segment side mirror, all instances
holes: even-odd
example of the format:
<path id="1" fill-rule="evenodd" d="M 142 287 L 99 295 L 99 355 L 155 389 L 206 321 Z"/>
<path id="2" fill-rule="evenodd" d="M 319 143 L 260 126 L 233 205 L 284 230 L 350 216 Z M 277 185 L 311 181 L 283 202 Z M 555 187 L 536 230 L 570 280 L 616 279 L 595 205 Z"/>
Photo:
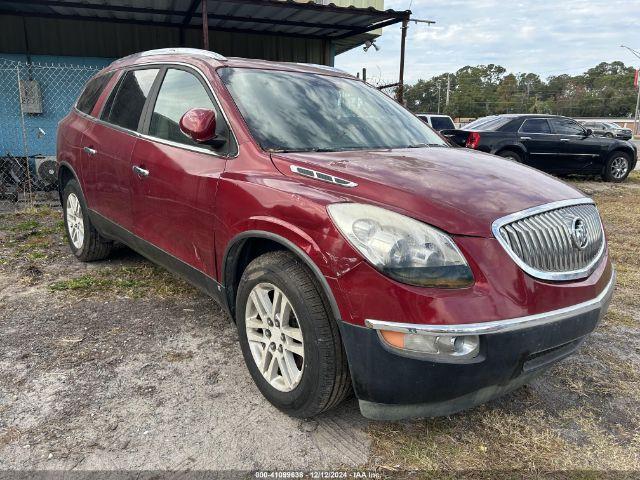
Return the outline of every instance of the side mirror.
<path id="1" fill-rule="evenodd" d="M 181 131 L 196 142 L 199 143 L 212 145 L 217 148 L 223 145 L 225 140 L 220 138 L 216 138 L 216 115 L 214 110 L 202 108 L 194 108 L 187 111 L 181 118 L 179 124 Z"/>
<path id="2" fill-rule="evenodd" d="M 586 130 L 586 135 L 587 137 L 592 135 L 593 134 L 593 130 L 588 128 Z"/>

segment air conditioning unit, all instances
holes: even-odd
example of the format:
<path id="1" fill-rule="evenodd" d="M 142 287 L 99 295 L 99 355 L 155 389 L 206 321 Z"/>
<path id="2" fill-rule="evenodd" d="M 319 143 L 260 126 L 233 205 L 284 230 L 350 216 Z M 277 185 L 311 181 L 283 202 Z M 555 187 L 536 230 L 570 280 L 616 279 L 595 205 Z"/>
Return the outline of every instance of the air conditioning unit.
<path id="1" fill-rule="evenodd" d="M 20 80 L 19 86 L 20 90 L 20 95 L 21 109 L 23 113 L 34 114 L 42 114 L 43 110 L 42 95 L 39 83 L 35 80 Z"/>

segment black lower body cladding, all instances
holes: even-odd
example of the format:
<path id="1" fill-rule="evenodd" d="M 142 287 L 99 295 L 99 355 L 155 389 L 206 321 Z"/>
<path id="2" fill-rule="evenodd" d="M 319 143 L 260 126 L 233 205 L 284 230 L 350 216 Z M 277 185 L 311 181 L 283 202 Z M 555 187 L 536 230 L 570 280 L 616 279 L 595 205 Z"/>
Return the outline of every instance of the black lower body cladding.
<path id="1" fill-rule="evenodd" d="M 599 308 L 552 323 L 500 333 L 482 335 L 479 355 L 467 363 L 442 363 L 405 357 L 391 351 L 382 342 L 376 330 L 341 322 L 342 336 L 347 353 L 355 392 L 359 400 L 362 413 L 365 417 L 380 420 L 392 420 L 449 415 L 485 402 L 509 392 L 535 378 L 556 362 L 570 355 L 596 327 L 607 307 L 606 303 Z"/>

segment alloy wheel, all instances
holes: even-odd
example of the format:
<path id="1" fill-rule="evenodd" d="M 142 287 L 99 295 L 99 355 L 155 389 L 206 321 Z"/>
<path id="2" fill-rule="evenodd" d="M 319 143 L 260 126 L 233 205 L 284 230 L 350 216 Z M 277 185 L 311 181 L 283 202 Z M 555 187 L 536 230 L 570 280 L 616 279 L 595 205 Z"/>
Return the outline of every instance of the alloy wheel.
<path id="1" fill-rule="evenodd" d="M 624 178 L 628 171 L 628 161 L 625 157 L 617 157 L 612 161 L 611 166 L 611 173 L 612 177 L 616 179 L 620 179 Z"/>
<path id="2" fill-rule="evenodd" d="M 78 198 L 75 193 L 70 193 L 67 198 L 66 213 L 67 226 L 69 235 L 72 243 L 75 248 L 78 249 L 82 248 L 84 240 L 84 224 L 81 205 Z"/>
<path id="3" fill-rule="evenodd" d="M 247 338 L 253 359 L 261 373 L 271 386 L 280 391 L 287 392 L 292 391 L 300 382 L 304 368 L 304 342 L 302 332 L 294 310 L 289 300 L 281 290 L 272 284 L 268 283 L 260 283 L 253 288 L 249 295 L 245 311 L 245 325 Z"/>

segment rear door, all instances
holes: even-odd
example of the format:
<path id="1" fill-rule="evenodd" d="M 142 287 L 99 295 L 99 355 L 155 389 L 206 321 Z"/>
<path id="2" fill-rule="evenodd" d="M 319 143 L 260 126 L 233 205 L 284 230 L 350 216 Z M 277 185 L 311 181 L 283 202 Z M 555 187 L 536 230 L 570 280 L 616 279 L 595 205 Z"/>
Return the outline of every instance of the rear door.
<path id="1" fill-rule="evenodd" d="M 145 173 L 134 177 L 132 205 L 136 235 L 181 261 L 211 277 L 216 278 L 214 258 L 214 210 L 218 181 L 225 168 L 228 158 L 237 152 L 236 146 L 226 122 L 206 80 L 197 72 L 187 67 L 169 66 L 162 73 L 156 100 L 150 103 L 143 131 L 144 135 L 136 145 L 132 155 L 130 168 L 142 169 Z M 216 134 L 228 140 L 224 146 L 218 149 L 206 145 L 198 144 L 180 130 L 179 123 L 181 116 L 192 108 L 213 109 L 216 113 Z M 173 264 L 174 269 L 180 267 Z"/>
<path id="2" fill-rule="evenodd" d="M 120 226 L 130 231 L 133 227 L 131 204 L 131 182 L 133 176 L 130 165 L 131 155 L 138 138 L 138 131 L 141 125 L 141 116 L 146 101 L 159 71 L 158 67 L 129 70 L 123 74 L 105 104 L 101 114 L 101 122 L 94 122 L 91 128 L 86 132 L 83 141 L 87 168 L 89 188 L 91 197 L 90 208 Z"/>
<path id="3" fill-rule="evenodd" d="M 521 126 L 518 132 L 518 138 L 520 143 L 524 145 L 528 152 L 528 158 L 525 163 L 535 168 L 549 172 L 554 171 L 557 164 L 560 147 L 559 137 L 551 131 L 551 127 L 547 118 L 527 118 Z"/>
<path id="4" fill-rule="evenodd" d="M 552 129 L 559 137 L 561 146 L 557 164 L 556 171 L 566 173 L 579 172 L 587 170 L 600 170 L 598 159 L 599 159 L 603 141 L 595 136 L 587 136 L 585 128 L 574 120 L 567 118 L 551 118 L 550 122 Z"/>

